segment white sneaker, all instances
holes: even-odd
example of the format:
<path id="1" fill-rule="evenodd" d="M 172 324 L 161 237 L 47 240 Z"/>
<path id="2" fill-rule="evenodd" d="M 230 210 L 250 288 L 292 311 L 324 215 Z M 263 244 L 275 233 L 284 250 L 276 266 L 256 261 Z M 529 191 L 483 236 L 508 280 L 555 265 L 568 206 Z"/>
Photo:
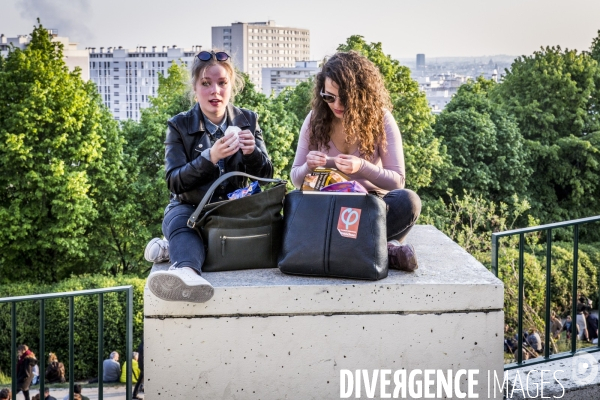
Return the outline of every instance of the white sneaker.
<path id="1" fill-rule="evenodd" d="M 168 271 L 159 271 L 151 273 L 148 279 L 148 286 L 151 292 L 160 299 L 168 301 L 179 301 L 203 303 L 211 299 L 214 293 L 214 289 L 212 285 L 194 271 L 188 268 L 175 268 L 171 267 Z"/>
<path id="2" fill-rule="evenodd" d="M 169 245 L 168 241 L 161 239 L 157 238 L 153 238 L 147 245 L 144 252 L 144 256 L 147 261 L 154 263 L 160 263 L 169 261 Z"/>

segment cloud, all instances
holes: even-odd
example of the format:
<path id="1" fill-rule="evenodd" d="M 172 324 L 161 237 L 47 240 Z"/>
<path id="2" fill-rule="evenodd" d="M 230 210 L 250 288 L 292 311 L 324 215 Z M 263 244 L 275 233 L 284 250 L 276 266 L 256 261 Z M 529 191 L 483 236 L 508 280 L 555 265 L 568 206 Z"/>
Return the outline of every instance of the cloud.
<path id="1" fill-rule="evenodd" d="M 59 36 L 67 36 L 72 41 L 79 42 L 91 40 L 94 36 L 87 26 L 85 22 L 91 19 L 91 8 L 89 0 L 20 0 L 17 4 L 21 11 L 21 16 L 34 21 L 39 18 L 44 27 L 51 29 L 57 29 Z"/>

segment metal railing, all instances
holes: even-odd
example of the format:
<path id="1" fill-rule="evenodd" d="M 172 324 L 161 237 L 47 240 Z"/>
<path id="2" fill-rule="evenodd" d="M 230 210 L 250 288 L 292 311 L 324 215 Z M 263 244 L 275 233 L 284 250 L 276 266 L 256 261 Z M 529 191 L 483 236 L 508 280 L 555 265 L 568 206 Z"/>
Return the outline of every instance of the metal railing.
<path id="1" fill-rule="evenodd" d="M 39 301 L 40 307 L 40 335 L 39 352 L 44 358 L 45 348 L 45 300 L 61 298 L 68 298 L 69 302 L 69 369 L 68 373 L 69 391 L 69 398 L 73 399 L 74 391 L 74 298 L 80 296 L 98 295 L 98 399 L 103 400 L 103 391 L 104 329 L 104 293 L 126 292 L 126 359 L 127 363 L 126 374 L 126 399 L 131 400 L 132 396 L 131 388 L 132 384 L 133 298 L 133 287 L 129 285 L 109 288 L 57 293 L 0 298 L 0 304 L 9 302 L 11 309 L 11 365 L 12 399 L 16 400 L 17 390 L 17 347 L 16 343 L 17 339 L 17 303 L 32 301 Z M 39 363 L 40 391 L 42 399 L 45 388 L 45 361 Z"/>
<path id="2" fill-rule="evenodd" d="M 517 359 L 515 363 L 505 365 L 504 370 L 516 369 L 523 366 L 544 363 L 555 360 L 573 357 L 577 351 L 577 326 L 576 322 L 577 308 L 577 280 L 579 257 L 578 251 L 579 243 L 579 225 L 600 221 L 600 216 L 591 217 L 532 227 L 500 232 L 492 234 L 492 271 L 498 278 L 499 238 L 508 236 L 519 235 L 518 288 L 518 336 Z M 546 231 L 546 280 L 544 349 L 543 356 L 532 360 L 523 361 L 523 319 L 524 297 L 524 259 L 525 233 Z M 564 228 L 573 226 L 574 247 L 573 252 L 573 264 L 571 326 L 571 351 L 550 355 L 550 327 L 551 315 L 550 311 L 551 287 L 552 229 Z M 600 340 L 597 346 L 578 350 L 580 351 L 595 352 L 600 350 Z"/>

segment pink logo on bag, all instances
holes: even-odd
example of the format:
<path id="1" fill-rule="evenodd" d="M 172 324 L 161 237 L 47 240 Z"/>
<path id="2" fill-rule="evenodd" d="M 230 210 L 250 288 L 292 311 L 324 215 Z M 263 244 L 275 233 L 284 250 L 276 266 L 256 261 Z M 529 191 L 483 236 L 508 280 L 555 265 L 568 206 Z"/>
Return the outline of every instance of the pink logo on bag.
<path id="1" fill-rule="evenodd" d="M 341 236 L 356 239 L 360 221 L 361 209 L 355 208 L 341 207 L 340 213 L 338 221 L 337 228 Z"/>

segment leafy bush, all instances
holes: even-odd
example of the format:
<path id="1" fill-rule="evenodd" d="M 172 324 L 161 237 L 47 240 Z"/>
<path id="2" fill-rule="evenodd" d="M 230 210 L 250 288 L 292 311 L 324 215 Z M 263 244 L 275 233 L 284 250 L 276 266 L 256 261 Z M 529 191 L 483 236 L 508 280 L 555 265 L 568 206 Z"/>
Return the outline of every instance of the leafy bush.
<path id="1" fill-rule="evenodd" d="M 69 298 L 60 299 L 45 300 L 45 354 L 39 354 L 40 332 L 40 301 L 30 301 L 17 303 L 17 344 L 27 344 L 36 355 L 38 360 L 46 362 L 48 352 L 56 353 L 60 361 L 64 363 L 67 371 L 69 367 Z M 143 291 L 146 280 L 129 276 L 110 277 L 95 275 L 67 279 L 57 284 L 46 284 L 18 283 L 0 286 L 0 297 L 22 296 L 43 293 L 54 293 L 133 285 L 133 345 L 135 349 L 143 336 Z M 93 377 L 97 376 L 98 339 L 98 295 L 74 297 L 74 372 L 76 379 Z M 116 351 L 124 357 L 126 348 L 126 293 L 104 293 L 104 350 L 103 359 L 107 358 L 111 351 Z M 0 304 L 0 371 L 10 371 L 10 359 L 11 319 L 10 304 Z"/>

